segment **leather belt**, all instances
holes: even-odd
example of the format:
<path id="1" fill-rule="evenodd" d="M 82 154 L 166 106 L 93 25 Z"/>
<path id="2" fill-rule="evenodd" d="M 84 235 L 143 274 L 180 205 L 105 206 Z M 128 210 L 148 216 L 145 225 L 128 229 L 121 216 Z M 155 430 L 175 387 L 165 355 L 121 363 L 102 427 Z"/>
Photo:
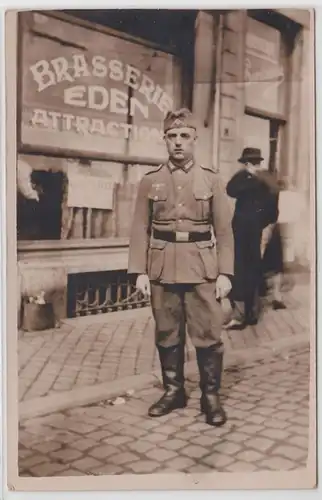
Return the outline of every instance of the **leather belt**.
<path id="1" fill-rule="evenodd" d="M 153 229 L 153 238 L 169 242 L 195 242 L 208 241 L 212 239 L 211 231 L 203 232 L 193 232 L 171 231 L 162 231 Z"/>

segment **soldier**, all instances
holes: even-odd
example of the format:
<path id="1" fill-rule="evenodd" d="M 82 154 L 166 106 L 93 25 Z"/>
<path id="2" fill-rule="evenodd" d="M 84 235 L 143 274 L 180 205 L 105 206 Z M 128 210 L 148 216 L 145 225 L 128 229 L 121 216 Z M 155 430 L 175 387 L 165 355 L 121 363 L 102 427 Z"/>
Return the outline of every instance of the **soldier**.
<path id="1" fill-rule="evenodd" d="M 139 187 L 130 241 L 128 272 L 137 274 L 136 287 L 142 292 L 151 296 L 151 304 L 156 326 L 155 340 L 160 360 L 165 393 L 149 410 L 149 416 L 157 417 L 186 406 L 187 400 L 184 384 L 184 329 L 180 327 L 185 324 L 195 347 L 200 376 L 201 410 L 206 416 L 206 423 L 216 426 L 226 423 L 226 414 L 220 403 L 219 392 L 221 382 L 223 355 L 223 345 L 221 340 L 222 318 L 220 299 L 226 297 L 231 289 L 231 276 L 233 272 L 233 239 L 229 206 L 218 175 L 211 168 L 197 164 L 194 157 L 194 151 L 197 134 L 193 117 L 188 109 L 167 113 L 164 122 L 164 136 L 169 156 L 168 162 L 144 175 Z"/>

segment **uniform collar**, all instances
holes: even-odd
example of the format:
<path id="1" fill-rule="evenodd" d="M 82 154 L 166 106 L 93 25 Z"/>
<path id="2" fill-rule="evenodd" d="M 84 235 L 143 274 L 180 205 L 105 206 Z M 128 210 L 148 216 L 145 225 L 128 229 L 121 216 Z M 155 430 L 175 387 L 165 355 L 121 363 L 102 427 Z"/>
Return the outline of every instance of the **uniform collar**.
<path id="1" fill-rule="evenodd" d="M 168 166 L 171 172 L 178 170 L 182 170 L 186 172 L 188 172 L 194 164 L 194 160 L 192 159 L 182 166 L 178 166 L 173 164 L 170 159 L 168 162 Z"/>

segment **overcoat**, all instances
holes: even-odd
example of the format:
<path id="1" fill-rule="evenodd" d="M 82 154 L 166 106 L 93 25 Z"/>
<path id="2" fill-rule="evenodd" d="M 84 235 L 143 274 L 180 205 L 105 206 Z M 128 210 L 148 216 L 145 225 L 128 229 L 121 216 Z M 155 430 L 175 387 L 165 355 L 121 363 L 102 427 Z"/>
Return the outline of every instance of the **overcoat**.
<path id="1" fill-rule="evenodd" d="M 234 267 L 234 284 L 232 292 L 232 298 L 237 301 L 244 301 L 254 296 L 261 282 L 262 276 L 261 242 L 263 229 L 277 220 L 278 214 L 277 204 L 275 202 L 275 182 L 270 173 L 261 173 L 257 175 L 253 175 L 244 168 L 235 174 L 228 183 L 226 189 L 228 195 L 236 199 L 235 209 L 232 224 L 234 239 L 235 260 Z"/>

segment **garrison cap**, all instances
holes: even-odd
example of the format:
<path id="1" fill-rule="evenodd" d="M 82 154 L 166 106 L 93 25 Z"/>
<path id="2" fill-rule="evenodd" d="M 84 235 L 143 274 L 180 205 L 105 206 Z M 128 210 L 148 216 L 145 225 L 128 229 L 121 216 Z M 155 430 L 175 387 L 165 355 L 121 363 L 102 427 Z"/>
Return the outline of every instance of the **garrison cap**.
<path id="1" fill-rule="evenodd" d="M 189 109 L 185 108 L 182 108 L 176 111 L 169 111 L 166 116 L 164 120 L 164 133 L 171 129 L 176 128 L 187 127 L 192 128 L 196 130 L 197 128 L 195 119 L 193 115 Z"/>

